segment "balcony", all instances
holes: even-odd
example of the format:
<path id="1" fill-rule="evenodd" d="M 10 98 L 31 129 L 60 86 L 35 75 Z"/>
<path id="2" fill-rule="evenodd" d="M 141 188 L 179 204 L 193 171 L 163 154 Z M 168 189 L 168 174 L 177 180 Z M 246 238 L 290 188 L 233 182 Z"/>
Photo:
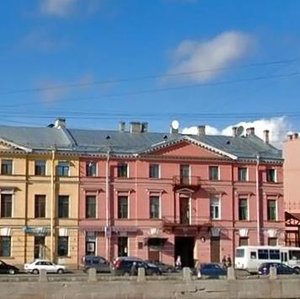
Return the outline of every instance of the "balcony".
<path id="1" fill-rule="evenodd" d="M 199 176 L 173 176 L 173 188 L 175 191 L 179 189 L 186 188 L 187 188 L 191 189 L 195 191 L 199 189 L 200 187 L 200 183 L 201 181 Z"/>
<path id="2" fill-rule="evenodd" d="M 186 222 L 182 222 L 181 219 L 174 220 L 164 217 L 163 219 L 162 226 L 163 230 L 172 232 L 177 231 L 192 232 L 197 233 L 195 232 L 204 231 L 209 231 L 212 226 L 211 220 L 207 219 L 200 219 L 198 220 L 194 223 Z"/>

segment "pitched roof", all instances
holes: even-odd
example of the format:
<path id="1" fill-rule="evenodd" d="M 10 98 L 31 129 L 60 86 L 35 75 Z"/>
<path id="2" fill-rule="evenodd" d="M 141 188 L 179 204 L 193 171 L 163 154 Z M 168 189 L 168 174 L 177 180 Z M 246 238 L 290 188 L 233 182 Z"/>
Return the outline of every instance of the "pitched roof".
<path id="1" fill-rule="evenodd" d="M 109 130 L 96 130 L 64 128 L 34 127 L 20 127 L 0 126 L 0 138 L 21 146 L 35 150 L 48 150 L 54 148 L 60 150 L 64 150 L 78 152 L 105 153 L 110 150 L 117 154 L 140 154 L 150 152 L 154 149 L 166 146 L 183 141 L 192 142 L 201 146 L 205 146 L 209 149 L 219 152 L 231 158 L 244 159 L 256 159 L 258 154 L 261 159 L 276 161 L 282 161 L 282 152 L 271 145 L 266 143 L 255 135 L 243 136 L 203 135 L 194 135 L 163 133 L 155 132 L 132 133 L 127 131 Z"/>

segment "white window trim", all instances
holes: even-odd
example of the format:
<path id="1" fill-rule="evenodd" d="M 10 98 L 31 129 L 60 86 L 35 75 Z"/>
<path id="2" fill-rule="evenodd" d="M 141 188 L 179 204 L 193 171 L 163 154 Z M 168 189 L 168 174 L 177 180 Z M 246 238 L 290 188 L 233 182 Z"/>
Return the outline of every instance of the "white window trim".
<path id="1" fill-rule="evenodd" d="M 221 199 L 219 195 L 213 195 L 210 199 L 210 208 L 214 207 L 218 207 L 218 211 L 219 217 L 212 217 L 212 215 L 210 215 L 212 221 L 213 220 L 221 220 Z M 212 201 L 215 199 L 219 200 L 218 201 L 218 205 L 212 205 Z M 214 211 L 213 214 L 215 214 Z"/>

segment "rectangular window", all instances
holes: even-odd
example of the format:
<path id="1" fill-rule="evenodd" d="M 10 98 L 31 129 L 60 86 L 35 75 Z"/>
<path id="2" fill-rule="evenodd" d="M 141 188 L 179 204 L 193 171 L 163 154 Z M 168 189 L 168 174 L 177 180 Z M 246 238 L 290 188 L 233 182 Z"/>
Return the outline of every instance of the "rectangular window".
<path id="1" fill-rule="evenodd" d="M 11 218 L 12 216 L 12 194 L 1 194 L 1 217 L 6 218 Z"/>
<path id="2" fill-rule="evenodd" d="M 150 164 L 149 167 L 149 178 L 159 178 L 160 176 L 159 170 L 160 170 L 159 164 Z"/>
<path id="3" fill-rule="evenodd" d="M 240 237 L 239 240 L 239 246 L 245 246 L 249 245 L 248 242 L 248 237 Z"/>
<path id="4" fill-rule="evenodd" d="M 238 168 L 238 181 L 247 181 L 248 179 L 248 172 L 247 168 L 243 167 L 239 167 L 241 168 Z"/>
<path id="5" fill-rule="evenodd" d="M 277 207 L 276 200 L 272 200 L 270 198 L 267 202 L 267 220 L 272 221 L 278 220 L 277 219 Z"/>
<path id="6" fill-rule="evenodd" d="M 86 196 L 86 218 L 96 218 L 96 196 L 93 196 L 90 195 Z"/>
<path id="7" fill-rule="evenodd" d="M 35 218 L 45 218 L 46 204 L 46 196 L 44 195 L 35 195 Z"/>
<path id="8" fill-rule="evenodd" d="M 159 196 L 150 196 L 150 218 L 153 219 L 157 219 L 161 216 L 159 215 L 160 213 Z"/>
<path id="9" fill-rule="evenodd" d="M 64 256 L 68 256 L 69 246 L 69 238 L 64 236 L 65 237 L 58 237 L 57 250 L 57 255 L 60 257 Z"/>
<path id="10" fill-rule="evenodd" d="M 11 237 L 9 236 L 0 236 L 0 256 L 5 257 L 10 257 L 11 255 Z"/>
<path id="11" fill-rule="evenodd" d="M 275 259 L 280 260 L 280 251 L 276 249 L 270 249 L 269 253 L 270 257 L 270 259 Z M 274 245 L 269 245 L 271 246 L 275 246 L 277 245 L 277 241 L 276 244 Z M 278 240 L 276 239 L 275 237 L 276 241 Z"/>
<path id="12" fill-rule="evenodd" d="M 4 159 L 2 160 L 1 161 L 1 174 L 4 175 L 11 175 L 12 173 L 12 160 Z"/>
<path id="13" fill-rule="evenodd" d="M 276 182 L 276 170 L 274 169 L 267 169 L 267 182 L 272 182 L 272 183 Z"/>
<path id="14" fill-rule="evenodd" d="M 209 169 L 209 180 L 215 181 L 219 180 L 219 167 L 217 166 L 210 166 Z"/>
<path id="15" fill-rule="evenodd" d="M 190 181 L 190 165 L 186 164 L 182 164 L 184 165 L 180 165 L 180 184 L 187 185 L 189 185 Z"/>
<path id="16" fill-rule="evenodd" d="M 46 175 L 46 161 L 44 160 L 36 160 L 35 163 L 35 175 L 44 176 Z"/>
<path id="17" fill-rule="evenodd" d="M 210 199 L 210 216 L 212 220 L 219 220 L 220 218 L 220 201 L 219 197 L 215 196 Z"/>
<path id="18" fill-rule="evenodd" d="M 68 218 L 69 216 L 69 196 L 61 195 L 58 198 L 58 218 Z"/>
<path id="19" fill-rule="evenodd" d="M 239 198 L 239 220 L 248 220 L 248 200 L 245 198 Z"/>
<path id="20" fill-rule="evenodd" d="M 269 251 L 266 249 L 258 249 L 258 259 L 269 259 Z"/>
<path id="21" fill-rule="evenodd" d="M 69 162 L 63 161 L 59 161 L 57 167 L 57 175 L 60 176 L 69 176 L 69 171 L 70 165 L 69 167 Z"/>
<path id="22" fill-rule="evenodd" d="M 127 163 L 118 163 L 117 170 L 118 171 L 117 176 L 120 178 L 127 178 L 128 176 L 128 167 Z"/>
<path id="23" fill-rule="evenodd" d="M 118 218 L 121 219 L 127 219 L 128 217 L 128 197 L 126 196 L 118 196 Z"/>
<path id="24" fill-rule="evenodd" d="M 97 163 L 92 161 L 88 162 L 86 162 L 86 176 L 91 177 L 97 176 Z"/>

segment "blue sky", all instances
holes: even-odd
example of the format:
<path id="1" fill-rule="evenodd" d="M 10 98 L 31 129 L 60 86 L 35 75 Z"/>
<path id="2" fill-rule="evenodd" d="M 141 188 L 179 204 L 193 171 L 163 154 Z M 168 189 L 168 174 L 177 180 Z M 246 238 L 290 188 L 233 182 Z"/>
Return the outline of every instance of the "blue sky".
<path id="1" fill-rule="evenodd" d="M 44 126 L 54 121 L 56 117 L 66 117 L 68 127 L 116 129 L 119 121 L 148 121 L 150 131 L 169 131 L 170 124 L 175 118 L 179 121 L 181 130 L 193 133 L 194 126 L 206 124 L 209 133 L 229 133 L 231 125 L 255 126 L 259 135 L 265 128 L 271 131 L 271 140 L 276 143 L 286 136 L 288 131 L 298 131 L 300 126 L 300 108 L 298 103 L 300 71 L 300 1 L 295 0 L 71 0 L 12 0 L 0 2 L 0 35 L 1 39 L 0 54 L 0 90 L 1 100 L 0 125 L 15 125 Z"/>

